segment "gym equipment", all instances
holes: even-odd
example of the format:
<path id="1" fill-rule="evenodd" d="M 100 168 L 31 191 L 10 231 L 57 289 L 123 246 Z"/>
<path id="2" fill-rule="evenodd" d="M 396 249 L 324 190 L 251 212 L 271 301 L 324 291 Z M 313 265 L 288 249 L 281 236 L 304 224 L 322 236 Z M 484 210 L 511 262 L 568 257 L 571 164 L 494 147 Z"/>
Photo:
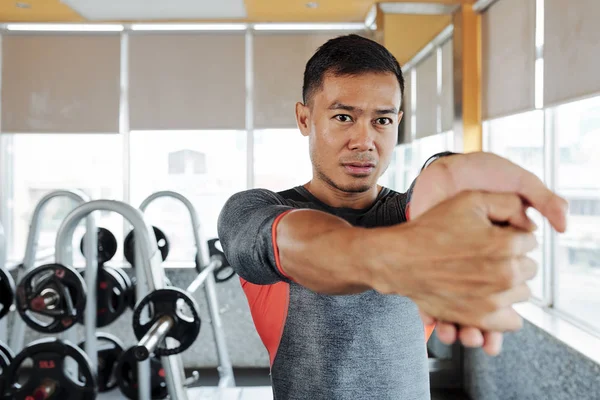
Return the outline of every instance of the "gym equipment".
<path id="1" fill-rule="evenodd" d="M 14 355 L 12 351 L 4 343 L 0 342 L 0 379 L 1 379 L 3 375 L 7 370 L 9 366 L 14 358 Z M 1 389 L 1 382 L 0 385 L 0 394 L 2 394 Z"/>
<path id="2" fill-rule="evenodd" d="M 112 323 L 120 317 L 125 311 L 129 305 L 127 296 L 129 288 L 122 276 L 115 268 L 104 266 L 99 268 L 98 273 L 97 290 L 96 327 L 104 327 Z M 78 321 L 83 323 L 83 318 Z M 85 271 L 81 273 L 85 277 Z"/>
<path id="3" fill-rule="evenodd" d="M 59 190 L 46 194 L 37 204 L 32 215 L 22 267 L 18 269 L 16 282 L 20 282 L 24 274 L 34 268 L 43 212 L 50 201 L 56 198 L 65 197 L 80 205 L 90 200 L 88 196 L 81 191 Z M 87 326 L 92 327 L 86 333 L 86 338 L 91 338 L 88 342 L 90 346 L 94 347 L 95 333 L 95 322 L 96 314 L 93 310 L 96 304 L 95 295 L 95 285 L 97 264 L 94 248 L 86 257 L 86 270 L 92 273 L 86 278 L 87 296 L 87 305 L 88 309 L 85 316 Z M 23 348 L 25 335 L 25 322 L 21 319 L 16 317 L 11 333 L 9 344 L 14 351 L 18 352 Z M 90 215 L 86 220 L 86 232 L 91 232 L 87 237 L 88 245 L 95 248 L 96 238 L 96 226 L 94 217 Z M 72 265 L 72 247 L 69 243 L 65 256 L 60 264 L 67 265 Z M 95 364 L 95 350 L 88 352 L 93 367 Z M 71 336 L 70 341 L 76 344 L 77 340 Z M 68 331 L 66 335 L 74 335 L 75 331 Z"/>
<path id="4" fill-rule="evenodd" d="M 138 303 L 133 315 L 133 327 L 135 335 L 140 342 L 134 349 L 134 355 L 137 360 L 142 361 L 148 359 L 151 353 L 160 356 L 178 354 L 188 349 L 196 339 L 200 331 L 201 322 L 197 302 L 182 290 L 177 288 L 155 290 L 149 294 Z M 146 306 L 150 306 L 150 320 L 145 323 L 141 323 L 142 313 Z M 171 347 L 164 343 L 167 337 L 177 340 L 178 345 Z M 182 310 L 184 303 L 192 315 L 187 317 Z"/>
<path id="5" fill-rule="evenodd" d="M 7 315 L 13 305 L 15 293 L 15 284 L 10 273 L 0 266 L 0 319 Z"/>
<path id="6" fill-rule="evenodd" d="M 102 265 L 113 258 L 117 251 L 117 241 L 114 235 L 107 229 L 99 226 L 97 233 L 97 260 L 99 265 Z M 82 237 L 80 244 L 80 249 L 81 253 L 85 256 L 85 241 L 87 234 Z"/>
<path id="7" fill-rule="evenodd" d="M 136 306 L 137 302 L 136 288 L 137 280 L 134 276 L 128 279 L 130 279 L 131 285 L 126 294 L 127 303 L 131 310 L 134 310 Z M 165 276 L 165 286 L 173 286 L 171 282 L 168 277 Z M 121 271 L 122 273 L 126 275 L 125 271 Z"/>
<path id="8" fill-rule="evenodd" d="M 4 394 L 7 399 L 17 400 L 46 399 L 95 400 L 97 393 L 97 384 L 87 356 L 82 350 L 68 343 L 55 338 L 44 338 L 33 342 L 19 353 L 12 362 L 4 376 Z M 33 360 L 32 370 L 26 382 L 22 382 L 24 377 L 19 373 L 19 369 L 24 365 L 29 358 Z M 64 367 L 68 357 L 74 361 L 78 368 L 78 375 L 73 376 L 68 373 Z"/>
<path id="9" fill-rule="evenodd" d="M 200 273 L 186 291 L 189 293 L 194 293 L 198 287 L 204 285 L 204 289 L 209 310 L 209 314 L 219 362 L 219 367 L 218 369 L 220 378 L 218 386 L 222 388 L 235 387 L 235 382 L 232 365 L 230 359 L 221 320 L 216 292 L 215 281 L 213 273 L 215 269 L 221 267 L 222 261 L 221 259 L 210 257 L 206 240 L 204 240 L 199 217 L 193 204 L 184 196 L 178 193 L 171 191 L 161 191 L 152 194 L 145 199 L 139 207 L 141 211 L 145 211 L 150 204 L 156 199 L 164 197 L 169 197 L 180 201 L 188 209 L 192 227 L 194 240 L 197 250 L 196 255 L 195 264 Z M 142 263 L 137 257 L 134 256 L 136 263 Z M 138 298 L 143 298 L 138 293 Z"/>
<path id="10" fill-rule="evenodd" d="M 104 263 L 110 261 L 116 253 L 117 247 L 117 241 L 113 234 L 108 230 L 104 228 L 98 228 L 98 232 L 97 236 L 98 240 L 97 246 L 98 256 L 98 271 L 97 284 L 96 327 L 103 327 L 109 325 L 121 316 L 126 309 L 129 303 L 127 297 L 128 292 L 131 286 L 131 282 L 128 276 L 117 268 L 104 265 Z M 85 234 L 81 241 L 80 249 L 85 256 L 84 245 L 86 237 Z M 85 270 L 81 273 L 85 277 Z M 83 323 L 83 319 L 79 321 Z"/>
<path id="11" fill-rule="evenodd" d="M 15 288 L 15 284 L 9 272 L 5 270 L 6 258 L 6 240 L 3 227 L 0 223 L 0 340 L 6 340 L 7 331 L 7 326 L 6 321 L 2 321 L 2 319 L 12 308 L 14 300 Z"/>
<path id="12" fill-rule="evenodd" d="M 162 355 L 178 354 L 186 350 L 194 341 L 199 333 L 201 323 L 196 303 L 190 295 L 195 292 L 213 276 L 215 269 L 222 265 L 219 258 L 214 258 L 191 283 L 185 291 L 175 288 L 161 289 L 149 294 L 138 303 L 133 315 L 133 327 L 135 335 L 140 341 L 135 348 L 134 355 L 138 361 L 146 360 L 151 354 Z M 141 323 L 142 313 L 146 306 L 150 306 L 150 322 Z M 169 338 L 175 339 L 180 344 L 173 346 L 165 345 L 164 341 Z M 191 316 L 183 315 L 183 305 L 188 306 Z"/>
<path id="13" fill-rule="evenodd" d="M 97 333 L 96 337 L 98 345 L 98 367 L 97 376 L 98 392 L 104 392 L 109 391 L 117 387 L 118 381 L 117 364 L 124 351 L 123 345 L 117 337 L 106 333 Z M 85 342 L 80 342 L 79 347 L 83 349 L 85 345 Z"/>
<path id="14" fill-rule="evenodd" d="M 221 261 L 221 266 L 215 269 L 214 274 L 216 284 L 217 283 L 222 283 L 227 281 L 234 277 L 236 273 L 235 272 L 227 260 L 224 253 L 220 247 L 220 240 L 217 238 L 208 241 L 208 245 L 209 253 L 211 259 L 216 258 Z M 202 266 L 196 263 L 196 268 L 199 273 L 202 271 Z"/>
<path id="15" fill-rule="evenodd" d="M 139 387 L 137 378 L 138 374 L 138 362 L 134 356 L 134 347 L 131 347 L 120 356 L 116 367 L 115 374 L 117 378 L 119 387 L 122 393 L 128 398 L 133 400 L 137 400 L 138 389 Z M 151 386 L 150 391 L 151 395 L 150 399 L 165 399 L 168 394 L 167 386 L 165 378 L 165 372 L 161 364 L 160 358 L 153 356 L 150 360 L 150 378 Z"/>
<path id="16" fill-rule="evenodd" d="M 126 237 L 124 241 L 124 256 L 127 261 L 132 265 L 134 264 L 135 256 L 135 237 L 134 230 L 131 230 Z M 157 227 L 153 226 L 153 228 L 159 250 L 160 250 L 163 262 L 168 256 L 170 248 L 170 245 L 166 236 L 164 232 Z"/>
<path id="17" fill-rule="evenodd" d="M 86 290 L 84 281 L 74 269 L 60 264 L 48 264 L 36 268 L 28 272 L 19 284 L 17 290 L 17 309 L 22 319 L 30 328 L 43 333 L 58 333 L 69 329 L 75 322 L 81 318 L 86 304 Z M 36 318 L 36 314 L 47 318 L 49 322 Z"/>
<path id="18" fill-rule="evenodd" d="M 95 200 L 81 205 L 74 209 L 63 221 L 58 232 L 56 242 L 56 261 L 64 264 L 76 228 L 80 220 L 86 217 L 95 211 L 110 211 L 118 213 L 131 223 L 138 239 L 135 244 L 139 249 L 136 256 L 137 297 L 141 299 L 149 292 L 165 287 L 164 272 L 161 266 L 162 261 L 157 244 L 153 229 L 144 221 L 143 214 L 138 210 L 123 202 L 108 200 Z M 170 397 L 174 400 L 188 400 L 183 381 L 184 373 L 180 355 L 163 357 L 161 361 L 165 372 L 165 378 Z M 140 399 L 150 399 L 150 363 L 146 361 L 138 364 L 138 395 Z M 95 325 L 88 325 L 86 320 L 86 330 L 95 329 Z M 95 250 L 95 241 L 89 248 Z M 93 341 L 97 340 L 94 333 Z M 90 340 L 86 334 L 86 341 Z"/>

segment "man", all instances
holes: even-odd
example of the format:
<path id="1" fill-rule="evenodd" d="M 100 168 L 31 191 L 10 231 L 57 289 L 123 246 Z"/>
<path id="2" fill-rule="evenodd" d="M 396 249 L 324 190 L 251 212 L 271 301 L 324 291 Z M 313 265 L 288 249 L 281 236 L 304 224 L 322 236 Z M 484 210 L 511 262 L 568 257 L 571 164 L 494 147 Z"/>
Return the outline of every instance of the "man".
<path id="1" fill-rule="evenodd" d="M 532 233 L 534 226 L 524 212 L 530 205 L 540 210 L 560 232 L 565 228 L 565 202 L 545 188 L 537 178 L 500 157 L 482 153 L 440 157 L 424 170 L 406 195 L 377 185 L 377 181 L 388 166 L 396 141 L 404 83 L 399 64 L 385 48 L 370 40 L 354 35 L 336 38 L 324 44 L 308 62 L 304 75 L 303 103 L 296 106 L 297 123 L 303 135 L 308 137 L 314 176 L 309 183 L 278 193 L 258 188 L 233 195 L 220 213 L 218 231 L 226 256 L 239 275 L 258 332 L 270 355 L 274 399 L 379 399 L 426 399 L 430 398 L 424 328 L 419 312 L 428 324 L 438 321 L 438 334 L 445 342 L 461 341 L 472 346 L 484 346 L 489 353 L 497 353 L 502 332 L 518 329 L 522 322 L 511 306 L 530 297 L 526 281 L 536 276 L 536 264 L 525 255 L 537 245 Z"/>

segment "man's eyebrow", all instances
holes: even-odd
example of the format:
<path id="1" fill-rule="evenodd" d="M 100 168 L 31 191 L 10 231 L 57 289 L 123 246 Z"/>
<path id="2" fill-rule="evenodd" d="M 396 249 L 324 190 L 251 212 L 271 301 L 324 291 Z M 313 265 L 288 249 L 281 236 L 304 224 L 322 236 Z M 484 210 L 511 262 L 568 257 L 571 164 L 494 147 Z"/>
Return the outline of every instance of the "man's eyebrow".
<path id="1" fill-rule="evenodd" d="M 375 113 L 378 115 L 397 114 L 398 114 L 398 109 L 394 107 L 390 108 L 387 108 L 377 109 Z"/>
<path id="2" fill-rule="evenodd" d="M 362 110 L 356 107 L 344 104 L 339 102 L 334 102 L 329 108 L 329 110 L 343 110 L 351 112 L 358 111 L 358 112 L 362 111 Z"/>

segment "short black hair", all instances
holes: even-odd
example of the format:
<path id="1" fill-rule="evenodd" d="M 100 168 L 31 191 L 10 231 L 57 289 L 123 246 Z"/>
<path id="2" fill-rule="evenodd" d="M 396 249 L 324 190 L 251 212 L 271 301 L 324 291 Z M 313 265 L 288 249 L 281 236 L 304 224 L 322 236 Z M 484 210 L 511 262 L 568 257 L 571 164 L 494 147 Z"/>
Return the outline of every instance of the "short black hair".
<path id="1" fill-rule="evenodd" d="M 305 105 L 323 83 L 324 76 L 329 73 L 335 76 L 356 75 L 370 72 L 381 73 L 393 73 L 397 78 L 401 91 L 401 96 L 404 96 L 404 79 L 401 68 L 396 58 L 383 46 L 373 40 L 354 34 L 332 38 L 320 47 L 307 63 L 304 74 L 303 91 L 303 101 Z"/>

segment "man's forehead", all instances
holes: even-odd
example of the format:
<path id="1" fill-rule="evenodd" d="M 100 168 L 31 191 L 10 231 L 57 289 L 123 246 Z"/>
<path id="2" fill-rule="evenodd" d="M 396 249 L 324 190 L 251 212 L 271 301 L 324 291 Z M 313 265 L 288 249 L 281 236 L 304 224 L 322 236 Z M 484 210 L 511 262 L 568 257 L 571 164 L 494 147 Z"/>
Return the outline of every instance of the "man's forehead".
<path id="1" fill-rule="evenodd" d="M 337 76 L 332 74 L 328 74 L 324 77 L 321 88 L 314 94 L 321 106 L 329 107 L 337 103 L 345 104 L 360 107 L 362 103 L 368 103 L 372 107 L 384 107 L 388 108 L 393 107 L 399 108 L 401 99 L 400 86 L 395 75 L 390 73 L 367 73 L 356 75 L 345 75 Z"/>

